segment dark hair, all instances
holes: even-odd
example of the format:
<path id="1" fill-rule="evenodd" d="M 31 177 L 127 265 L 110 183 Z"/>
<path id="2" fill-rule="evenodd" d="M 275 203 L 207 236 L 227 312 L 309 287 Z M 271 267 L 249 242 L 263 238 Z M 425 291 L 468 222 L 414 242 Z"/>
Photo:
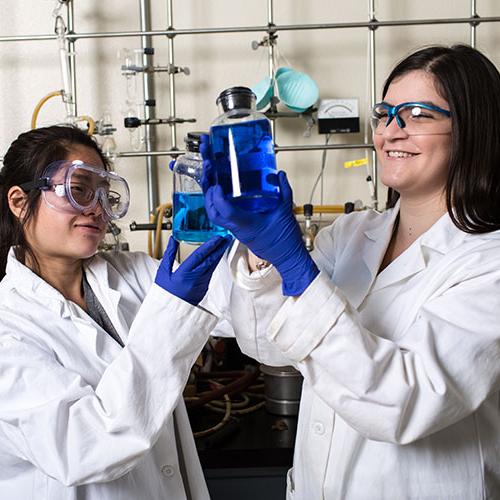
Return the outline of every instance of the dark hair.
<path id="1" fill-rule="evenodd" d="M 94 139 L 78 128 L 70 126 L 52 126 L 36 129 L 23 133 L 12 143 L 3 159 L 3 167 L 0 173 L 0 281 L 5 275 L 7 257 L 10 247 L 15 246 L 16 256 L 21 262 L 25 262 L 25 256 L 29 255 L 35 266 L 35 272 L 39 272 L 37 260 L 24 235 L 24 227 L 35 214 L 40 196 L 40 191 L 35 189 L 27 193 L 27 202 L 25 214 L 21 222 L 9 209 L 7 194 L 10 188 L 42 177 L 45 167 L 53 161 L 65 159 L 71 152 L 73 146 L 82 146 L 92 149 L 97 152 L 106 168 L 109 164 Z"/>
<path id="2" fill-rule="evenodd" d="M 397 64 L 388 77 L 383 88 L 384 98 L 392 81 L 414 70 L 423 70 L 434 77 L 436 89 L 448 103 L 452 116 L 452 142 L 446 190 L 447 210 L 454 224 L 461 230 L 471 233 L 483 233 L 500 229 L 500 74 L 492 62 L 478 50 L 466 45 L 455 45 L 451 47 L 439 46 L 431 46 L 420 50 L 410 55 Z M 399 197 L 399 192 L 389 189 L 388 207 L 393 206 Z"/>

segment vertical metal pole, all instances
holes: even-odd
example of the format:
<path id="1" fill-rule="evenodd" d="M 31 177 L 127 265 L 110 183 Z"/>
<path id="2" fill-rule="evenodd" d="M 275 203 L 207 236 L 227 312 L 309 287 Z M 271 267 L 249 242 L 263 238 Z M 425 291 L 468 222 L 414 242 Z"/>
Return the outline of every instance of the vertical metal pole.
<path id="1" fill-rule="evenodd" d="M 470 45 L 475 48 L 476 46 L 476 24 L 471 24 L 470 27 Z M 477 17 L 476 6 L 476 0 L 471 0 L 471 12 L 470 14 L 472 18 L 473 18 Z"/>
<path id="2" fill-rule="evenodd" d="M 71 84 L 72 102 L 70 103 L 71 113 L 73 117 L 77 117 L 77 97 L 76 74 L 76 39 L 69 39 L 67 43 L 68 44 L 70 76 Z M 74 32 L 74 5 L 73 0 L 68 0 L 67 7 L 67 25 L 68 33 L 73 34 Z"/>
<path id="3" fill-rule="evenodd" d="M 369 56 L 370 78 L 370 105 L 373 107 L 376 102 L 376 69 L 375 46 L 375 28 L 371 27 L 369 30 Z M 372 157 L 372 172 L 371 174 L 373 181 L 374 192 L 373 207 L 376 211 L 378 208 L 378 170 L 376 153 L 373 149 L 371 153 Z M 375 0 L 369 0 L 369 21 L 376 21 L 375 12 Z"/>
<path id="4" fill-rule="evenodd" d="M 272 78 L 274 77 L 274 44 L 270 41 L 268 49 L 268 59 L 269 77 Z M 273 4 L 273 0 L 268 0 L 268 25 L 274 25 Z"/>
<path id="5" fill-rule="evenodd" d="M 275 69 L 274 64 L 274 40 L 272 37 L 272 33 L 268 32 L 268 67 L 269 77 L 274 80 Z M 268 0 L 267 4 L 268 16 L 268 26 L 274 25 L 274 17 L 273 0 Z M 271 121 L 271 130 L 274 141 L 276 144 L 276 124 L 274 118 Z"/>
<path id="6" fill-rule="evenodd" d="M 170 117 L 176 117 L 175 82 L 175 75 L 176 77 L 175 69 L 174 46 L 174 36 L 168 36 L 168 55 L 169 73 Z M 167 29 L 173 29 L 173 0 L 167 0 Z M 177 145 L 176 134 L 176 123 L 170 123 L 171 141 L 171 149 L 176 149 Z"/>
<path id="7" fill-rule="evenodd" d="M 148 200 L 148 208 L 150 213 L 154 213 L 155 208 L 158 206 L 158 176 L 156 160 L 153 156 L 146 156 L 147 168 Z M 148 71 L 143 71 L 143 87 L 144 109 L 144 118 L 147 120 L 156 118 L 155 107 L 147 104 L 153 104 L 154 97 L 155 99 L 153 80 L 153 74 Z M 141 31 L 151 31 L 151 17 L 150 0 L 140 0 L 140 27 Z M 143 51 L 142 58 L 142 63 L 145 68 L 153 66 L 152 55 L 147 53 L 152 46 L 152 36 L 141 35 L 141 47 Z M 144 132 L 145 150 L 148 152 L 156 150 L 156 143 L 153 126 L 148 125 L 144 125 Z"/>

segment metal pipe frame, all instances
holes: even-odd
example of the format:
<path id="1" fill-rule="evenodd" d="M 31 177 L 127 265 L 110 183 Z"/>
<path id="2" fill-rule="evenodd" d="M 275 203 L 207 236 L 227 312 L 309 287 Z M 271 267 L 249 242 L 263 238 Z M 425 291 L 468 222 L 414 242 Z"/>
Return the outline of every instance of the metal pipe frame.
<path id="1" fill-rule="evenodd" d="M 169 36 L 168 39 L 169 83 L 169 92 L 170 118 L 176 118 L 176 104 L 175 81 L 176 72 L 175 69 L 174 44 L 174 36 Z M 173 0 L 167 0 L 167 18 L 168 30 L 173 29 Z M 175 150 L 177 147 L 177 138 L 176 134 L 177 130 L 175 121 L 170 124 L 171 142 L 171 148 Z"/>
<path id="2" fill-rule="evenodd" d="M 376 71 L 375 30 L 381 27 L 462 24 L 470 24 L 470 46 L 476 47 L 476 28 L 481 23 L 500 22 L 500 16 L 481 17 L 477 15 L 476 0 L 471 0 L 469 18 L 451 18 L 385 21 L 377 21 L 375 14 L 375 0 L 369 0 L 369 22 L 325 23 L 282 25 L 274 25 L 273 0 L 267 1 L 268 19 L 268 26 L 249 26 L 221 28 L 189 29 L 173 29 L 173 0 L 167 0 L 167 30 L 151 30 L 150 0 L 140 0 L 140 31 L 104 32 L 74 33 L 74 17 L 73 0 L 68 0 L 67 10 L 68 32 L 66 36 L 70 53 L 70 65 L 74 115 L 77 116 L 76 83 L 75 42 L 79 39 L 133 37 L 140 36 L 142 49 L 152 47 L 152 36 L 168 36 L 170 108 L 170 117 L 175 118 L 176 114 L 174 56 L 174 37 L 181 35 L 216 34 L 251 32 L 267 32 L 269 36 L 268 50 L 269 76 L 274 79 L 274 44 L 270 36 L 280 31 L 289 31 L 333 29 L 368 28 L 369 34 L 370 101 L 372 106 L 376 101 Z M 148 191 L 148 212 L 153 213 L 158 203 L 158 176 L 155 156 L 177 156 L 184 152 L 177 149 L 176 124 L 172 122 L 171 127 L 171 149 L 166 151 L 155 151 L 156 142 L 151 125 L 145 125 L 145 152 L 120 152 L 117 157 L 146 157 L 147 163 Z M 337 150 L 348 149 L 372 149 L 372 176 L 375 188 L 374 209 L 378 206 L 377 158 L 372 144 L 324 144 L 307 146 L 275 146 L 276 151 L 307 151 L 331 149 Z M 154 88 L 151 73 L 143 71 L 144 107 L 145 119 L 155 118 L 155 107 L 149 105 L 154 99 Z M 0 37 L 0 42 L 38 41 L 56 39 L 56 35 L 23 35 Z M 152 56 L 143 53 L 143 67 L 152 67 Z M 276 140 L 275 123 L 272 119 L 273 134 Z"/>
<path id="3" fill-rule="evenodd" d="M 376 64 L 375 41 L 375 28 L 371 27 L 368 31 L 369 35 L 368 41 L 369 47 L 369 55 L 370 103 L 372 108 L 376 102 Z M 378 210 L 378 175 L 377 154 L 372 146 L 371 155 L 371 175 L 373 182 L 374 193 L 373 196 L 373 208 Z M 376 22 L 375 11 L 375 0 L 369 0 L 369 18 L 372 23 Z"/>
<path id="4" fill-rule="evenodd" d="M 72 103 L 71 101 L 72 116 L 76 117 L 78 115 L 77 98 L 76 71 L 76 61 L 75 40 L 73 39 L 67 38 L 69 57 L 70 77 L 71 81 Z M 74 4 L 73 0 L 68 0 L 67 7 L 67 25 L 68 35 L 74 33 Z"/>
<path id="5" fill-rule="evenodd" d="M 273 32 L 288 31 L 363 28 L 375 29 L 383 27 L 464 24 L 476 26 L 480 24 L 500 22 L 500 16 L 476 17 L 430 19 L 408 20 L 380 21 L 333 23 L 297 24 L 289 25 L 274 25 Z M 108 38 L 154 36 L 169 36 L 236 33 L 249 32 L 268 32 L 269 26 L 250 26 L 215 28 L 185 29 L 152 30 L 134 31 L 108 32 L 73 33 L 66 35 L 68 39 Z M 50 34 L 42 34 L 38 35 L 0 36 L 0 42 L 12 42 L 33 41 L 54 40 L 57 36 Z"/>
<path id="6" fill-rule="evenodd" d="M 319 150 L 349 150 L 373 148 L 373 144 L 332 144 L 324 145 L 326 144 L 309 145 L 287 146 L 280 146 L 276 145 L 275 148 L 276 152 L 314 151 Z M 117 157 L 127 158 L 151 156 L 170 156 L 175 157 L 184 154 L 185 151 L 177 149 L 169 149 L 171 150 L 155 151 L 148 152 L 144 151 L 137 151 L 121 152 L 117 154 Z"/>
<path id="7" fill-rule="evenodd" d="M 478 24 L 473 22 L 470 25 L 470 45 L 475 48 L 476 46 L 476 28 Z M 471 0 L 471 13 L 470 11 L 471 18 L 475 19 L 479 19 L 479 16 L 477 15 L 476 4 L 476 0 Z"/>
<path id="8" fill-rule="evenodd" d="M 272 30 L 274 26 L 274 11 L 273 0 L 268 0 L 267 4 L 268 18 L 268 68 L 269 78 L 274 82 L 275 69 L 274 60 L 274 40 L 271 36 L 275 33 Z M 276 124 L 274 119 L 270 120 L 271 126 L 271 131 L 275 143 L 277 135 Z M 272 106 L 275 107 L 274 100 Z M 273 88 L 274 84 L 272 82 Z M 274 91 L 273 96 L 274 98 Z"/>
<path id="9" fill-rule="evenodd" d="M 158 185 L 158 175 L 156 159 L 152 156 L 146 156 L 147 168 L 148 208 L 150 214 L 154 214 L 156 208 L 159 204 Z M 142 72 L 143 82 L 144 114 L 145 120 L 154 119 L 156 115 L 154 85 L 152 74 L 148 72 Z M 141 31 L 146 32 L 150 30 L 151 26 L 151 13 L 150 0 L 140 0 L 140 21 Z M 152 37 L 144 34 L 141 38 L 141 48 L 143 49 L 142 60 L 143 67 L 149 67 L 153 65 L 153 56 L 147 53 L 146 49 L 152 48 Z M 144 140 L 146 152 L 154 151 L 156 147 L 156 139 L 154 127 L 146 124 L 144 127 Z"/>

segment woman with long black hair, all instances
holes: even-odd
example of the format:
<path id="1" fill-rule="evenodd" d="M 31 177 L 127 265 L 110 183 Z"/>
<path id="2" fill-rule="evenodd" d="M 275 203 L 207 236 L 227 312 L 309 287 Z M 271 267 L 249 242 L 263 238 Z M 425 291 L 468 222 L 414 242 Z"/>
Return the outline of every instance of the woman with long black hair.
<path id="1" fill-rule="evenodd" d="M 190 370 L 218 319 L 198 306 L 208 289 L 211 275 L 230 239 L 216 237 L 200 247 L 174 271 L 173 267 L 177 244 L 172 239 L 158 268 L 158 262 L 141 252 L 97 252 L 109 222 L 124 216 L 129 204 L 129 188 L 124 178 L 109 170 L 106 160 L 96 143 L 77 128 L 53 126 L 21 134 L 6 153 L 0 176 L 0 395 L 0 499 L 89 500 L 208 500 L 208 494 L 182 397 Z"/>

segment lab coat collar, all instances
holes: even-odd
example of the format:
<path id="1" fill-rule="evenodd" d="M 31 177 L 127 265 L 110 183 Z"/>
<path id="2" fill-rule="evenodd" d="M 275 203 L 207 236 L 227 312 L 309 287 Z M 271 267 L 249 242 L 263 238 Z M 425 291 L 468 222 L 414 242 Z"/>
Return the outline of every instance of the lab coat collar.
<path id="1" fill-rule="evenodd" d="M 456 227 L 447 212 L 435 223 L 417 240 L 420 246 L 425 246 L 444 254 L 461 244 L 468 235 Z M 369 230 L 364 231 L 365 236 L 369 239 L 375 242 L 384 243 L 388 244 L 392 233 L 392 229 L 399 213 L 400 201 L 398 200 L 389 218 L 380 217 Z"/>
<path id="2" fill-rule="evenodd" d="M 37 275 L 26 266 L 17 260 L 12 247 L 8 255 L 6 278 L 1 282 L 5 287 L 4 282 L 7 286 L 29 296 L 42 303 L 45 308 L 53 312 L 62 318 L 70 318 L 78 334 L 78 341 L 89 349 L 101 359 L 109 363 L 121 351 L 121 347 L 108 334 L 100 334 L 97 326 L 71 312 L 79 306 L 69 301 L 57 290 Z M 126 341 L 127 335 L 116 313 L 121 295 L 118 291 L 108 288 L 107 294 L 99 293 L 101 283 L 107 283 L 108 271 L 108 263 L 103 259 L 93 257 L 84 262 L 84 269 L 88 274 L 89 282 L 98 295 L 98 299 L 109 298 L 113 306 L 111 319 L 121 338 Z M 106 363 L 100 367 L 105 370 Z"/>
<path id="3" fill-rule="evenodd" d="M 34 296 L 44 300 L 46 307 L 64 317 L 70 316 L 71 312 L 68 306 L 66 298 L 56 289 L 40 277 L 25 265 L 18 261 L 14 252 L 14 247 L 11 247 L 8 256 L 6 270 L 6 279 L 12 289 L 25 290 Z M 97 283 L 108 283 L 108 263 L 104 259 L 100 259 L 95 256 L 84 262 L 84 269 L 88 276 L 89 282 L 95 291 Z M 115 311 L 118 307 L 118 304 L 121 296 L 120 292 L 110 288 L 108 292 Z"/>
<path id="4" fill-rule="evenodd" d="M 447 212 L 439 219 L 401 255 L 377 276 L 379 267 L 391 238 L 394 224 L 399 213 L 399 200 L 389 218 L 380 221 L 377 226 L 364 232 L 365 236 L 372 242 L 374 246 L 371 251 L 364 251 L 363 259 L 370 272 L 371 280 L 366 291 L 379 289 L 408 278 L 424 269 L 427 265 L 429 252 L 437 252 L 443 255 L 456 248 L 463 242 L 467 234 L 456 227 Z M 366 295 L 358 298 L 362 301 Z"/>
<path id="5" fill-rule="evenodd" d="M 391 238 L 394 225 L 399 213 L 399 200 L 393 209 L 385 212 L 375 219 L 374 219 L 370 228 L 364 231 L 365 236 L 369 241 L 365 243 L 371 248 L 363 250 L 363 260 L 369 271 L 370 275 L 370 286 L 377 273 Z"/>
<path id="6" fill-rule="evenodd" d="M 419 240 L 418 240 L 421 246 L 429 248 L 442 254 L 446 254 L 451 250 L 458 247 L 469 235 L 456 227 L 448 213 L 445 213 L 430 229 L 423 234 Z"/>
<path id="7" fill-rule="evenodd" d="M 390 228 L 389 237 L 392 233 L 392 229 L 397 218 L 399 214 L 400 202 L 399 199 L 395 206 L 391 209 L 387 210 L 381 214 L 377 218 L 372 220 L 370 229 L 364 230 L 364 235 L 370 240 L 376 242 L 380 242 L 381 240 L 385 240 L 388 231 Z"/>
<path id="8" fill-rule="evenodd" d="M 44 300 L 44 305 L 49 309 L 60 314 L 63 317 L 68 316 L 70 313 L 66 306 L 65 308 L 66 300 L 62 294 L 40 277 L 24 264 L 17 260 L 13 247 L 11 247 L 8 254 L 5 280 L 7 285 L 12 289 L 26 292 L 33 296 Z"/>

